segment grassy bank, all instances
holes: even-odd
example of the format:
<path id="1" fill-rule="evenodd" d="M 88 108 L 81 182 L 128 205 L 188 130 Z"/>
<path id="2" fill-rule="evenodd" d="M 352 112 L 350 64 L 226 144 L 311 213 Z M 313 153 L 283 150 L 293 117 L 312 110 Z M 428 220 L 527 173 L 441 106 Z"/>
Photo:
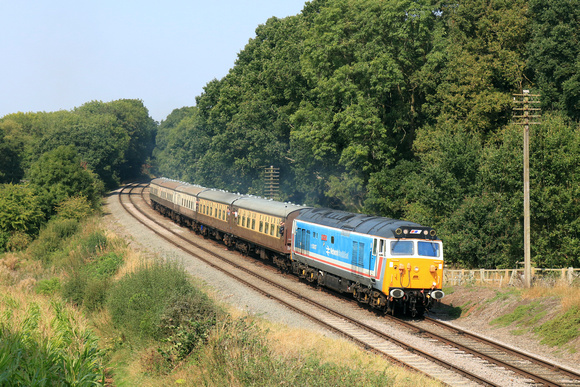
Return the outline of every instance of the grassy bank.
<path id="1" fill-rule="evenodd" d="M 369 354 L 347 341 L 332 339 L 304 330 L 293 329 L 242 314 L 226 305 L 217 304 L 179 265 L 159 258 L 144 259 L 122 240 L 103 228 L 98 217 L 87 220 L 57 219 L 50 222 L 37 239 L 24 250 L 0 255 L 0 370 L 0 386 L 10 380 L 11 385 L 192 385 L 220 386 L 225 385 L 325 385 L 397 386 L 440 385 L 423 376 L 392 366 L 382 358 Z"/>
<path id="2" fill-rule="evenodd" d="M 510 287 L 498 288 L 479 286 L 472 286 L 454 287 L 446 289 L 447 296 L 438 312 L 447 314 L 454 319 L 488 324 L 489 329 L 505 329 L 510 335 L 519 337 L 524 336 L 528 339 L 546 346 L 548 350 L 556 355 L 575 354 L 580 350 L 580 287 L 565 285 L 560 285 L 551 287 L 535 287 L 528 289 Z"/>

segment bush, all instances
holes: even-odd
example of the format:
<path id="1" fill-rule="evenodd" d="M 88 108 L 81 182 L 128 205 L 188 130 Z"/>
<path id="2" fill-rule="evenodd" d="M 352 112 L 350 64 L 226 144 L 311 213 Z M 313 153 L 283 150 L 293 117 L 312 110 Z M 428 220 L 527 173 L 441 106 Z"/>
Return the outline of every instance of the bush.
<path id="1" fill-rule="evenodd" d="M 81 240 L 81 245 L 82 251 L 89 255 L 101 252 L 108 246 L 108 242 L 107 238 L 102 231 L 95 231 L 86 237 Z"/>
<path id="2" fill-rule="evenodd" d="M 104 279 L 112 277 L 119 269 L 123 262 L 123 257 L 119 255 L 114 252 L 111 252 L 104 255 L 96 257 L 95 259 L 86 266 L 86 271 L 90 277 L 98 279 Z"/>
<path id="3" fill-rule="evenodd" d="M 129 337 L 138 340 L 147 339 L 164 340 L 169 338 L 169 342 L 175 344 L 181 343 L 191 349 L 206 336 L 207 331 L 215 322 L 217 309 L 206 296 L 198 290 L 190 283 L 186 272 L 180 267 L 172 263 L 153 263 L 141 268 L 119 280 L 112 288 L 107 301 L 107 305 L 112 317 L 113 323 Z"/>
<path id="4" fill-rule="evenodd" d="M 64 284 L 62 290 L 62 295 L 64 299 L 79 306 L 83 306 L 89 311 L 99 310 L 105 303 L 112 276 L 115 274 L 123 262 L 123 257 L 113 252 L 111 252 L 101 256 L 98 256 L 92 261 L 84 265 L 72 267 L 71 272 L 71 276 Z M 97 233 L 93 233 L 89 243 L 93 243 Z"/>
<path id="5" fill-rule="evenodd" d="M 33 238 L 29 234 L 19 231 L 12 234 L 9 239 L 6 245 L 7 250 L 14 251 L 21 251 L 26 249 L 30 244 Z"/>
<path id="6" fill-rule="evenodd" d="M 85 273 L 79 272 L 73 272 L 70 278 L 63 283 L 62 290 L 62 296 L 65 300 L 74 304 L 78 306 L 82 306 L 85 295 L 85 290 L 87 286 L 88 278 Z"/>
<path id="7" fill-rule="evenodd" d="M 44 229 L 40 233 L 38 238 L 30 244 L 30 250 L 31 256 L 35 259 L 41 260 L 46 263 L 49 263 L 52 259 L 51 255 L 63 247 L 67 239 L 79 231 L 80 225 L 78 221 L 73 219 L 55 219 L 50 221 Z"/>
<path id="8" fill-rule="evenodd" d="M 83 196 L 73 196 L 60 203 L 56 208 L 57 216 L 63 219 L 71 219 L 80 220 L 85 219 L 90 216 L 94 212 L 89 201 Z"/>

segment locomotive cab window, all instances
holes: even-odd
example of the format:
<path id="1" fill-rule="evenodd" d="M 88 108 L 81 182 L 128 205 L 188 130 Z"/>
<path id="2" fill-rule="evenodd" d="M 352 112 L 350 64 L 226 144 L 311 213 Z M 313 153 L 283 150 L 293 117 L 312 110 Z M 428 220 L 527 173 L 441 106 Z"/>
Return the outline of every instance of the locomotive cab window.
<path id="1" fill-rule="evenodd" d="M 402 241 L 398 240 L 400 241 L 392 241 L 391 244 L 391 254 L 394 255 L 413 255 L 414 253 L 414 242 L 412 241 Z"/>
<path id="2" fill-rule="evenodd" d="M 420 256 L 435 257 L 439 257 L 440 253 L 439 244 L 434 242 L 419 241 L 418 244 L 418 252 Z"/>

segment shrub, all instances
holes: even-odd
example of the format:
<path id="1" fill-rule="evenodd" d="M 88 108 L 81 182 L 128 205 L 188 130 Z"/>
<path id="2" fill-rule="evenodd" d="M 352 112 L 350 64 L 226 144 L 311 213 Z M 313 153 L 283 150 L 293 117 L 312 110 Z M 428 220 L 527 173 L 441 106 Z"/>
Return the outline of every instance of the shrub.
<path id="1" fill-rule="evenodd" d="M 86 237 L 81 240 L 82 251 L 87 254 L 94 254 L 102 251 L 108 246 L 108 242 L 107 238 L 103 232 L 99 230 L 91 233 Z"/>
<path id="2" fill-rule="evenodd" d="M 96 257 L 95 259 L 86 266 L 86 271 L 90 277 L 100 279 L 104 279 L 112 277 L 119 269 L 123 262 L 123 257 L 119 255 L 114 252 L 111 252 L 104 255 Z"/>
<path id="3" fill-rule="evenodd" d="M 85 295 L 85 290 L 87 286 L 88 279 L 86 274 L 78 271 L 74 271 L 68 280 L 65 281 L 62 287 L 62 296 L 65 300 L 74 304 L 78 306 L 82 306 Z"/>
<path id="4" fill-rule="evenodd" d="M 31 256 L 35 259 L 41 260 L 46 263 L 50 262 L 52 253 L 56 252 L 64 246 L 66 240 L 74 235 L 78 232 L 80 225 L 78 221 L 73 219 L 55 219 L 50 221 L 44 229 L 40 232 L 39 236 L 30 246 L 30 250 Z"/>
<path id="5" fill-rule="evenodd" d="M 6 245 L 7 250 L 14 251 L 21 251 L 26 249 L 32 241 L 32 237 L 28 234 L 21 231 L 19 231 L 12 234 Z"/>
<path id="6" fill-rule="evenodd" d="M 94 212 L 89 201 L 83 196 L 74 196 L 68 198 L 64 201 L 57 205 L 56 210 L 58 217 L 65 219 L 70 219 L 81 220 L 87 218 Z"/>
<path id="7" fill-rule="evenodd" d="M 107 303 L 114 324 L 120 328 L 128 337 L 140 340 L 145 339 L 165 340 L 169 338 L 169 342 L 175 344 L 181 343 L 190 349 L 204 339 L 208 328 L 214 324 L 217 309 L 205 295 L 194 287 L 189 281 L 187 274 L 181 267 L 172 263 L 153 263 L 138 269 L 122 278 L 112 287 Z"/>

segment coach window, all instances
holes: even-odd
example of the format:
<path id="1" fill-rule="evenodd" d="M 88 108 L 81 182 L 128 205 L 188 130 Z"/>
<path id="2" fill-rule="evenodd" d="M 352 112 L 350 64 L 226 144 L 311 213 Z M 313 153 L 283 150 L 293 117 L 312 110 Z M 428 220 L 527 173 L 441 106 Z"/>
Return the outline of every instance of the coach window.
<path id="1" fill-rule="evenodd" d="M 263 223 L 264 222 L 260 221 L 259 226 L 259 232 L 262 232 L 263 230 Z"/>
<path id="2" fill-rule="evenodd" d="M 255 230 L 255 219 L 252 219 L 252 224 L 251 229 L 254 230 Z"/>
<path id="3" fill-rule="evenodd" d="M 274 234 L 274 224 L 271 224 L 270 227 L 270 235 L 273 236 Z"/>

